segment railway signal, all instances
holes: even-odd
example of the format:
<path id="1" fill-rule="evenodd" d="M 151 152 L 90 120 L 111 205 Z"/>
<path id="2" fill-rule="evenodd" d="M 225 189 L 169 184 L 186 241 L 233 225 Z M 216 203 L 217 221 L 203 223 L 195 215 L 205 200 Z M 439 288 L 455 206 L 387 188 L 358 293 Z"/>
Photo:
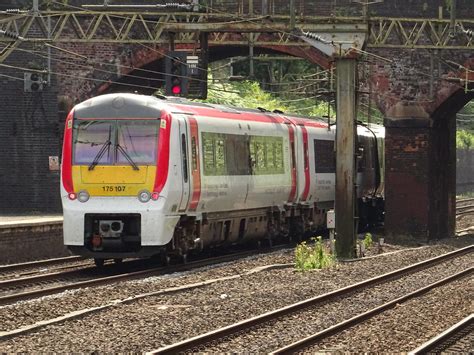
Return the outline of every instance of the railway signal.
<path id="1" fill-rule="evenodd" d="M 24 73 L 24 91 L 27 92 L 38 92 L 43 90 L 43 86 L 44 82 L 42 75 L 38 73 Z"/>
<path id="2" fill-rule="evenodd" d="M 196 53 L 192 53 L 183 51 L 171 51 L 165 59 L 165 95 L 170 96 L 205 99 L 207 96 L 207 61 L 206 52 L 202 50 Z"/>
<path id="3" fill-rule="evenodd" d="M 166 59 L 165 62 L 165 94 L 169 96 L 181 96 L 186 97 L 188 93 L 188 67 L 186 63 L 186 59 L 187 53 L 184 52 L 172 51 Z"/>

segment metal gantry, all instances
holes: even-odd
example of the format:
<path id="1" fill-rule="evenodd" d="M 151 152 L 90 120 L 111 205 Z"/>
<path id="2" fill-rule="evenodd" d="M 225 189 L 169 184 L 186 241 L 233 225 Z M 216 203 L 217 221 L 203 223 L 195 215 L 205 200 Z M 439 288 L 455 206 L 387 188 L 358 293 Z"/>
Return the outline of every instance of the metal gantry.
<path id="1" fill-rule="evenodd" d="M 103 43 L 144 43 L 165 44 L 169 42 L 168 33 L 174 33 L 174 43 L 189 44 L 195 43 L 201 31 L 209 33 L 209 45 L 237 45 L 248 44 L 251 32 L 253 46 L 308 46 L 303 42 L 297 40 L 292 33 L 289 15 L 256 16 L 216 13 L 150 11 L 145 12 L 131 11 L 88 11 L 60 11 L 28 12 L 16 14 L 0 14 L 0 30 L 25 37 L 26 41 L 32 42 Z M 340 33 L 363 32 L 367 35 L 367 46 L 374 48 L 420 48 L 443 49 L 474 49 L 474 41 L 469 31 L 474 28 L 474 19 L 459 19 L 455 21 L 456 28 L 467 29 L 453 33 L 452 20 L 447 19 L 335 17 L 307 17 L 303 19 L 296 17 L 295 27 L 307 31 L 318 33 Z M 9 37 L 0 36 L 0 41 L 4 47 L 0 55 L 0 61 L 5 59 L 15 45 L 15 40 Z M 52 26 L 48 37 L 48 20 Z"/>

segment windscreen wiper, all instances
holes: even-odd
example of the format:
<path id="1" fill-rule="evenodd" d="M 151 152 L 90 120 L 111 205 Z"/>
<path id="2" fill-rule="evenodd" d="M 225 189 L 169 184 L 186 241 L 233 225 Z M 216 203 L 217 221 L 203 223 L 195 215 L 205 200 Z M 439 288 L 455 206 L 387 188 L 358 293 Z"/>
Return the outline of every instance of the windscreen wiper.
<path id="1" fill-rule="evenodd" d="M 94 158 L 92 162 L 89 166 L 88 169 L 89 171 L 93 170 L 100 160 L 104 154 L 111 144 L 111 143 L 110 139 L 103 144 L 101 148 L 97 154 Z"/>
<path id="2" fill-rule="evenodd" d="M 139 168 L 129 155 L 125 150 L 120 144 L 116 144 L 117 150 L 121 152 L 133 168 L 133 170 L 139 170 Z"/>

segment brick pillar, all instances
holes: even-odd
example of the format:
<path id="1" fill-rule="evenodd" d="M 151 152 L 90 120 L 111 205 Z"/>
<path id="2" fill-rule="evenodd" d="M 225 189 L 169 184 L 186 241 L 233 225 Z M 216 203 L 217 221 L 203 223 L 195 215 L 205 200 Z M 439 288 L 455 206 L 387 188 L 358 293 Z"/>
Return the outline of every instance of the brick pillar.
<path id="1" fill-rule="evenodd" d="M 426 241 L 428 236 L 429 214 L 429 150 L 431 134 L 429 126 L 416 126 L 412 123 L 404 122 L 404 124 L 390 125 L 386 124 L 386 166 L 385 189 L 386 206 L 385 225 L 387 236 L 395 238 L 401 235 L 408 235 Z"/>
<path id="2" fill-rule="evenodd" d="M 442 120 L 432 120 L 425 112 L 418 108 L 406 106 L 399 110 L 402 104 L 398 105 L 398 109 L 388 112 L 385 120 L 386 132 L 386 174 L 385 187 L 386 207 L 385 226 L 388 239 L 398 240 L 413 238 L 421 243 L 454 235 L 455 219 L 455 120 L 449 117 Z"/>
<path id="3" fill-rule="evenodd" d="M 432 137 L 433 141 L 433 148 L 431 151 L 431 165 L 430 184 L 431 188 L 430 221 L 430 239 L 436 239 L 450 237 L 454 236 L 455 232 L 456 181 L 456 117 L 455 113 L 451 113 L 438 118 L 434 120 Z"/>

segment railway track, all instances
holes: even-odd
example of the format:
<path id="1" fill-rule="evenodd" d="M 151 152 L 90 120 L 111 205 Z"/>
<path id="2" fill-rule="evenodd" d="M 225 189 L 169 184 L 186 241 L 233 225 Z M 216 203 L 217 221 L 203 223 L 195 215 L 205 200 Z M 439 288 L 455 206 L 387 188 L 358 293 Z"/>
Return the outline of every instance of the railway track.
<path id="1" fill-rule="evenodd" d="M 474 198 L 461 198 L 456 200 L 456 204 L 473 203 L 474 203 Z"/>
<path id="2" fill-rule="evenodd" d="M 69 264 L 74 262 L 78 262 L 85 259 L 83 257 L 77 256 L 70 256 L 66 257 L 42 260 L 14 264 L 4 265 L 0 265 L 0 278 L 7 274 L 12 274 L 21 275 L 28 274 L 32 273 L 36 269 L 46 270 L 53 266 L 64 264 Z"/>
<path id="3" fill-rule="evenodd" d="M 251 318 L 212 331 L 150 352 L 150 354 L 169 354 L 181 352 L 218 352 L 232 349 L 232 345 L 225 347 L 236 338 L 243 337 L 239 341 L 240 345 L 259 337 L 254 332 L 262 333 L 261 339 L 271 339 L 278 336 L 270 332 L 278 324 L 278 329 L 290 329 L 292 322 L 304 322 L 305 314 L 317 312 L 313 307 L 335 302 L 334 309 L 338 309 L 337 302 L 351 301 L 351 297 L 358 292 L 364 291 L 370 287 L 376 287 L 394 282 L 394 280 L 403 278 L 424 270 L 438 265 L 454 258 L 458 258 L 473 252 L 474 246 L 470 246 L 465 248 L 412 265 L 350 286 L 312 298 Z M 407 294 L 385 303 L 342 322 L 334 325 L 321 332 L 275 350 L 275 353 L 291 353 L 301 350 L 326 337 L 365 320 L 372 316 L 409 299 L 425 293 L 431 289 L 472 274 L 473 268 L 471 267 L 462 271 Z M 267 352 L 268 348 L 261 350 Z"/>
<path id="4" fill-rule="evenodd" d="M 456 217 L 468 214 L 470 214 L 474 213 L 474 204 L 468 204 L 470 205 L 460 206 L 456 206 Z"/>
<path id="5" fill-rule="evenodd" d="M 442 353 L 474 353 L 474 314 L 467 317 L 422 345 L 414 350 L 408 353 L 409 355 L 435 353 L 437 354 Z"/>
<path id="6" fill-rule="evenodd" d="M 143 264 L 142 269 L 130 272 L 126 267 L 129 263 L 136 262 L 138 264 L 144 260 L 136 260 L 118 265 L 111 265 L 110 270 L 105 269 L 100 272 L 110 272 L 112 275 L 97 274 L 97 269 L 93 267 L 77 270 L 51 273 L 0 281 L 0 305 L 10 304 L 18 301 L 38 297 L 51 295 L 65 291 L 86 287 L 102 285 L 115 282 L 147 277 L 176 272 L 189 270 L 195 268 L 231 261 L 244 257 L 255 255 L 256 251 L 252 250 L 221 256 L 191 261 L 185 264 L 166 266 L 161 266 L 151 265 L 145 261 Z M 260 254 L 282 247 L 280 246 L 265 250 L 259 250 Z"/>

